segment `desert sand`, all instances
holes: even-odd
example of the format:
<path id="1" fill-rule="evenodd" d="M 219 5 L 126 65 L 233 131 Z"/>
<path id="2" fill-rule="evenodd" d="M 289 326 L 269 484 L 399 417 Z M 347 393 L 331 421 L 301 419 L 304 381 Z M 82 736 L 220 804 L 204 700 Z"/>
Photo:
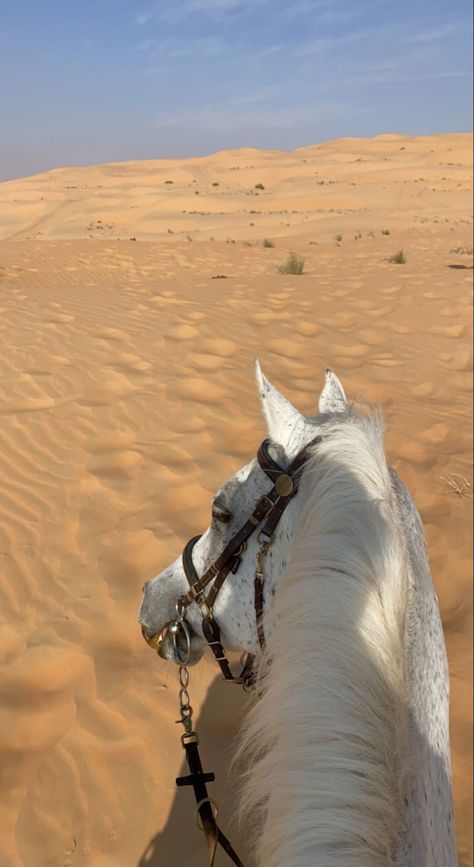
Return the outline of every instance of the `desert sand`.
<path id="1" fill-rule="evenodd" d="M 382 406 L 386 415 L 386 455 L 413 493 L 425 525 L 433 577 L 440 601 L 451 671 L 451 733 L 459 864 L 472 866 L 471 847 L 471 408 L 472 360 L 470 331 L 472 295 L 471 135 L 422 136 L 383 135 L 370 139 L 341 139 L 292 151 L 230 150 L 207 157 L 63 168 L 0 185 L 0 462 L 0 599 L 1 867 L 198 867 L 207 863 L 204 841 L 195 826 L 192 793 L 174 790 L 184 757 L 178 740 L 176 672 L 145 646 L 136 620 L 142 585 L 179 554 L 185 541 L 208 525 L 210 496 L 230 474 L 252 457 L 265 433 L 253 377 L 253 360 L 259 355 L 264 371 L 303 412 L 314 413 L 327 365 L 339 375 L 348 395 Z M 220 802 L 222 826 L 245 854 L 245 833 L 232 829 L 233 793 L 226 770 L 233 739 L 248 698 L 234 687 L 221 683 L 210 660 L 192 670 L 191 689 L 206 765 L 219 776 L 211 791 Z M 283 275 L 275 270 L 292 249 L 306 259 L 303 275 Z M 401 249 L 407 254 L 405 265 L 387 261 Z"/>

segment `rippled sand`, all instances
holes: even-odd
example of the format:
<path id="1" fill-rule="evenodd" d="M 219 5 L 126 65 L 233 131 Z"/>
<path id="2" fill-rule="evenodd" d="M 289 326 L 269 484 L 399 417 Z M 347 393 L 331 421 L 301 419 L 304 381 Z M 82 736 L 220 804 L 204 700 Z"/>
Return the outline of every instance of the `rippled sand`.
<path id="1" fill-rule="evenodd" d="M 178 554 L 187 538 L 208 524 L 209 497 L 227 477 L 254 454 L 264 434 L 253 377 L 253 359 L 258 355 L 265 371 L 301 410 L 313 414 L 327 365 L 336 371 L 349 395 L 383 405 L 387 422 L 386 453 L 413 493 L 425 523 L 433 575 L 440 600 L 451 668 L 453 765 L 460 866 L 471 866 L 471 498 L 449 491 L 448 476 L 458 474 L 471 483 L 471 340 L 472 224 L 469 163 L 473 137 L 461 134 L 416 138 L 401 136 L 338 140 L 292 152 L 229 151 L 205 158 L 64 169 L 0 185 L 0 455 L 2 483 L 0 487 L 0 637 L 1 867 L 152 867 L 206 864 L 205 846 L 194 826 L 192 796 L 173 787 L 183 759 L 176 720 L 176 673 L 145 647 L 136 622 L 142 584 Z M 217 681 L 211 663 L 192 670 L 191 690 L 207 765 L 220 776 L 212 788 L 222 803 L 222 824 L 227 829 L 234 802 L 225 767 L 246 696 Z M 275 270 L 292 249 L 307 259 L 303 276 L 283 276 Z M 385 261 L 401 248 L 408 254 L 405 266 Z"/>

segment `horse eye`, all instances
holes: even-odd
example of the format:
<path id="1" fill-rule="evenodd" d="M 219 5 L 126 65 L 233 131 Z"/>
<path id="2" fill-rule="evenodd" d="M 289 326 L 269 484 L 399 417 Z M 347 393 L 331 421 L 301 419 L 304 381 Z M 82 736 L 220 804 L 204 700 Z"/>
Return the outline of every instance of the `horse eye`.
<path id="1" fill-rule="evenodd" d="M 213 506 L 212 511 L 212 519 L 220 523 L 226 524 L 230 522 L 232 518 L 232 514 L 224 509 Z"/>

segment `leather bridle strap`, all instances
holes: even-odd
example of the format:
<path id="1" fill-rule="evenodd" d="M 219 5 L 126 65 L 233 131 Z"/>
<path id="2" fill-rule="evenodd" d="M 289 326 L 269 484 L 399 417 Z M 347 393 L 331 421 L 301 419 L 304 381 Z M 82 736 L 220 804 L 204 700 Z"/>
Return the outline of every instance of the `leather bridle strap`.
<path id="1" fill-rule="evenodd" d="M 189 775 L 176 778 L 177 787 L 192 786 L 197 803 L 196 814 L 200 817 L 207 842 L 209 851 L 209 867 L 213 867 L 218 845 L 222 847 L 236 867 L 243 867 L 242 863 L 234 849 L 217 824 L 212 807 L 213 803 L 208 794 L 206 783 L 214 781 L 215 777 L 214 773 L 204 773 L 198 748 L 199 740 L 195 731 L 182 735 L 182 743 L 185 750 L 187 763 L 190 771 Z"/>
<path id="2" fill-rule="evenodd" d="M 183 552 L 183 567 L 190 586 L 188 593 L 178 599 L 181 604 L 187 606 L 199 596 L 210 582 L 218 577 L 220 573 L 225 571 L 225 578 L 233 566 L 237 568 L 242 546 L 273 507 L 278 496 L 273 490 L 259 499 L 251 516 L 227 544 L 220 555 L 199 579 L 192 561 L 192 549 L 201 536 L 194 536 L 186 545 Z M 222 586 L 223 580 L 218 587 Z"/>
<path id="3" fill-rule="evenodd" d="M 182 557 L 184 571 L 190 587 L 189 591 L 178 598 L 178 604 L 185 608 L 195 601 L 198 606 L 203 619 L 203 633 L 226 680 L 241 682 L 248 682 L 253 658 L 249 654 L 241 675 L 237 678 L 233 676 L 220 639 L 220 629 L 213 615 L 213 604 L 230 571 L 236 572 L 248 539 L 264 520 L 263 526 L 259 532 L 259 543 L 268 548 L 277 525 L 286 507 L 298 490 L 301 470 L 309 455 L 306 448 L 294 460 L 288 469 L 283 469 L 270 455 L 271 440 L 266 439 L 262 443 L 256 455 L 260 466 L 273 484 L 269 492 L 259 499 L 250 517 L 230 540 L 219 556 L 208 568 L 200 578 L 195 569 L 192 557 L 193 548 L 201 536 L 194 536 L 185 546 Z M 262 621 L 263 613 L 263 573 L 257 570 L 254 583 L 255 605 L 259 646 L 264 647 L 264 638 Z M 204 590 L 213 581 L 213 585 L 205 598 Z M 312 442 L 318 442 L 319 438 Z"/>
<path id="4" fill-rule="evenodd" d="M 264 525 L 259 532 L 259 538 L 262 542 L 265 552 L 270 544 L 277 525 L 283 513 L 289 502 L 297 493 L 300 479 L 299 473 L 308 457 L 308 453 L 305 449 L 294 460 L 288 474 L 292 482 L 292 486 L 287 495 L 281 495 L 267 517 Z M 261 650 L 265 645 L 265 639 L 263 625 L 263 573 L 258 565 L 254 580 L 254 602 L 256 614 L 257 634 Z M 265 440 L 260 446 L 257 457 L 262 468 L 272 481 L 277 485 L 282 474 L 282 470 L 271 457 L 269 453 L 269 441 Z M 320 442 L 319 436 L 313 443 Z"/>

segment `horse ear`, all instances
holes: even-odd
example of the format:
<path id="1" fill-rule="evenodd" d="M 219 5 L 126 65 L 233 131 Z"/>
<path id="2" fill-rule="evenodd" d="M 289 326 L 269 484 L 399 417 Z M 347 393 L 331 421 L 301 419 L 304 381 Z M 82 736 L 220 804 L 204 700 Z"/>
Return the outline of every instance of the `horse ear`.
<path id="1" fill-rule="evenodd" d="M 281 445 L 285 446 L 293 431 L 295 425 L 303 418 L 300 413 L 269 381 L 262 372 L 257 358 L 255 365 L 257 384 L 261 400 L 262 408 L 270 438 Z"/>
<path id="2" fill-rule="evenodd" d="M 346 396 L 342 385 L 337 376 L 330 369 L 326 369 L 326 378 L 324 386 L 319 399 L 319 412 L 342 412 L 346 411 L 348 406 Z"/>

